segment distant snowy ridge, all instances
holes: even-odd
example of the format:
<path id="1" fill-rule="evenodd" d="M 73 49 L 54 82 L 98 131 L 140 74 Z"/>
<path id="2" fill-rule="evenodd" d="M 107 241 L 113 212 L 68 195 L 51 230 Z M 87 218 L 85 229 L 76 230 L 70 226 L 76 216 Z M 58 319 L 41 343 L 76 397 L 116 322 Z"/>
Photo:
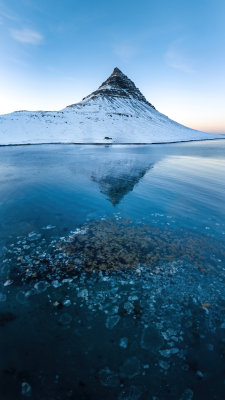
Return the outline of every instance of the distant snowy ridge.
<path id="1" fill-rule="evenodd" d="M 110 76 L 97 90 L 86 97 L 80 102 L 69 106 L 60 111 L 19 111 L 0 116 L 0 145 L 19 144 L 64 143 L 158 143 L 213 139 L 220 138 L 225 136 L 210 134 L 190 129 L 169 119 L 168 117 L 158 112 L 153 105 L 149 103 L 134 83 L 116 67 Z"/>

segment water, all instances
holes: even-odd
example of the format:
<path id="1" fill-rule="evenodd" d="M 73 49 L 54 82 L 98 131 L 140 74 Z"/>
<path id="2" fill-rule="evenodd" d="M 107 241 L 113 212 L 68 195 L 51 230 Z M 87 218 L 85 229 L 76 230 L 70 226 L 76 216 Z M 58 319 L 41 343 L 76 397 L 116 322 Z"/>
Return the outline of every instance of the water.
<path id="1" fill-rule="evenodd" d="M 46 400 L 69 399 L 112 399 L 127 400 L 150 399 L 154 400 L 175 399 L 225 399 L 224 361 L 225 357 L 225 292 L 224 288 L 225 228 L 225 140 L 164 145 L 140 146 L 83 146 L 55 145 L 0 148 L 0 239 L 1 251 L 0 326 L 0 398 L 7 399 L 25 398 Z M 97 266 L 92 273 L 79 271 L 61 273 L 62 261 L 67 267 L 69 260 L 54 246 L 77 230 L 94 225 L 97 232 L 93 234 L 91 250 L 85 240 L 85 229 L 83 245 L 95 260 L 99 227 L 104 222 L 120 228 L 123 239 L 117 245 L 123 247 L 129 244 L 137 263 L 133 267 L 106 272 Z M 145 265 L 144 251 L 138 248 L 145 244 L 145 236 L 138 236 L 143 225 L 150 227 L 155 240 L 161 237 L 157 257 L 151 266 Z M 183 238 L 182 247 L 188 246 L 178 258 L 176 250 L 171 258 L 168 249 L 180 234 Z M 113 251 L 111 247 L 112 236 L 108 236 L 104 252 L 98 248 L 98 256 L 109 262 Z M 135 245 L 135 234 L 129 235 L 122 221 L 136 229 L 138 247 Z M 34 274 L 41 270 L 40 277 Z"/>

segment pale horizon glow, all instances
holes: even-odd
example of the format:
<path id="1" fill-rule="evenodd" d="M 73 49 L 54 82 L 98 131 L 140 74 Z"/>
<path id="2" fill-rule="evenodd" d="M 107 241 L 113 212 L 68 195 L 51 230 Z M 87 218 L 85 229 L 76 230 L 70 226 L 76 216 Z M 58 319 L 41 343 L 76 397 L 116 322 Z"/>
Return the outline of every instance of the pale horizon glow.
<path id="1" fill-rule="evenodd" d="M 224 73 L 225 61 L 224 47 L 225 43 L 225 28 L 223 18 L 225 11 L 225 3 L 221 0 L 204 0 L 204 5 L 193 0 L 186 2 L 161 0 L 157 2 L 144 0 L 139 4 L 132 0 L 116 1 L 112 4 L 99 0 L 93 2 L 89 0 L 80 3 L 69 0 L 65 3 L 48 0 L 23 0 L 19 2 L 15 0 L 0 0 L 0 49 L 1 53 L 0 76 L 0 115 L 19 110 L 59 110 L 79 101 L 98 87 L 111 73 L 114 67 L 119 67 L 139 88 L 145 96 L 158 110 L 177 122 L 195 129 L 218 133 L 225 133 L 225 77 Z"/>

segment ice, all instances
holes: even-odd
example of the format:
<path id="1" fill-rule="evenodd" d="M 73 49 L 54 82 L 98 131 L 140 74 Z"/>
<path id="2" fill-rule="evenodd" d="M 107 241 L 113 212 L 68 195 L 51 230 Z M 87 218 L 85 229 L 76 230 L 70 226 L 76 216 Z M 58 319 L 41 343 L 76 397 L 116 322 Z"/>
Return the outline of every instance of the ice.
<path id="1" fill-rule="evenodd" d="M 120 369 L 121 376 L 126 377 L 130 379 L 140 374 L 140 366 L 141 368 L 140 360 L 135 356 L 132 357 L 126 360 Z"/>
<path id="2" fill-rule="evenodd" d="M 132 303 L 130 302 L 126 302 L 124 305 L 124 309 L 126 310 L 128 314 L 130 314 L 134 311 L 134 307 Z"/>
<path id="3" fill-rule="evenodd" d="M 111 329 L 113 329 L 118 323 L 120 319 L 120 316 L 118 315 L 114 315 L 116 316 L 110 316 L 106 319 L 106 323 L 105 324 L 106 328 Z"/>
<path id="4" fill-rule="evenodd" d="M 119 309 L 119 307 L 117 306 L 112 306 L 111 310 L 109 312 L 110 315 L 113 315 L 118 313 Z"/>
<path id="5" fill-rule="evenodd" d="M 148 327 L 144 328 L 141 339 L 141 347 L 146 350 L 151 350 L 149 349 L 155 350 L 155 351 L 159 349 L 163 343 L 163 340 L 161 335 L 159 331 L 153 326 Z"/>
<path id="6" fill-rule="evenodd" d="M 31 232 L 28 234 L 28 238 L 33 241 L 35 241 L 41 238 L 41 234 L 39 234 L 35 232 Z"/>
<path id="7" fill-rule="evenodd" d="M 68 299 L 64 301 L 63 304 L 65 307 L 69 307 L 71 305 L 71 301 Z"/>
<path id="8" fill-rule="evenodd" d="M 163 360 L 160 360 L 159 363 L 159 365 L 162 369 L 167 370 L 168 370 L 170 366 L 169 363 Z"/>
<path id="9" fill-rule="evenodd" d="M 173 348 L 169 349 L 161 350 L 159 351 L 161 355 L 167 358 L 171 356 L 172 355 L 176 354 L 180 351 L 179 350 L 178 348 Z"/>
<path id="10" fill-rule="evenodd" d="M 13 282 L 13 281 L 9 279 L 5 281 L 4 284 L 5 287 L 10 286 Z"/>
<path id="11" fill-rule="evenodd" d="M 105 368 L 99 371 L 99 379 L 102 385 L 108 387 L 117 387 L 119 384 L 119 378 L 116 372 L 112 371 L 107 367 L 105 367 Z"/>
<path id="12" fill-rule="evenodd" d="M 22 386 L 21 391 L 21 393 L 23 396 L 30 397 L 32 392 L 32 388 L 30 384 L 26 382 L 23 382 L 21 386 Z"/>
<path id="13" fill-rule="evenodd" d="M 220 311 L 220 302 L 224 301 L 224 280 L 222 275 L 217 272 L 218 279 L 212 279 L 212 272 L 201 274 L 194 266 L 187 263 L 179 264 L 178 273 L 168 276 L 167 272 L 174 263 L 169 262 L 159 266 L 165 274 L 154 274 L 151 269 L 141 265 L 141 276 L 137 276 L 136 269 L 123 271 L 86 273 L 81 271 L 70 279 L 60 271 L 61 266 L 52 274 L 52 266 L 56 266 L 60 255 L 63 267 L 68 265 L 68 260 L 55 245 L 55 259 L 47 250 L 48 242 L 41 246 L 37 250 L 43 256 L 45 268 L 46 260 L 51 260 L 50 267 L 43 275 L 42 281 L 37 282 L 38 276 L 10 289 L 2 288 L 3 300 L 5 291 L 9 305 L 12 292 L 21 305 L 27 300 L 25 310 L 31 307 L 34 301 L 42 305 L 46 304 L 46 314 L 50 315 L 49 323 L 55 322 L 63 334 L 76 334 L 75 347 L 80 351 L 79 342 L 85 346 L 81 350 L 88 362 L 90 357 L 90 370 L 86 369 L 87 373 L 97 375 L 96 385 L 108 387 L 119 387 L 112 392 L 115 399 L 127 400 L 143 398 L 151 399 L 160 392 L 155 387 L 164 379 L 159 400 L 167 396 L 167 384 L 175 380 L 176 382 L 173 395 L 175 399 L 184 400 L 192 399 L 194 395 L 183 384 L 183 377 L 187 378 L 186 385 L 192 387 L 193 381 L 200 386 L 209 378 L 206 361 L 211 357 L 216 359 L 219 346 L 214 335 L 218 327 L 219 338 L 223 337 L 225 322 Z M 27 264 L 32 272 L 36 262 L 36 248 L 31 248 L 28 256 L 24 249 L 20 256 L 23 260 L 21 269 L 26 271 Z M 192 342 L 196 353 L 196 358 L 201 361 L 194 370 L 188 365 L 194 354 L 188 352 L 193 351 Z M 206 316 L 202 308 L 206 301 L 211 303 L 210 313 Z M 111 347 L 101 347 L 102 339 L 99 334 L 101 330 L 105 339 Z M 28 298 L 26 291 L 31 287 L 35 296 Z M 193 342 L 200 339 L 201 353 L 199 353 L 199 345 Z M 40 262 L 35 268 L 38 272 L 42 267 Z M 76 253 L 71 263 L 81 255 Z M 7 274 L 6 276 L 14 279 L 14 275 Z M 42 297 L 36 294 L 45 292 Z M 17 308 L 22 309 L 19 305 L 14 303 Z M 13 255 L 11 264 L 14 265 Z M 14 261 L 17 262 L 17 253 Z M 132 317 L 137 315 L 137 320 Z M 220 346 L 224 346 L 222 340 Z"/>
<path id="14" fill-rule="evenodd" d="M 57 288 L 61 286 L 61 283 L 57 280 L 53 280 L 52 282 L 52 286 L 55 288 Z"/>
<path id="15" fill-rule="evenodd" d="M 60 308 L 61 306 L 61 302 L 60 302 L 57 300 L 53 302 L 53 306 L 57 308 Z"/>
<path id="16" fill-rule="evenodd" d="M 125 350 L 127 348 L 128 344 L 128 338 L 126 337 L 122 338 L 120 340 L 120 347 L 124 348 Z"/>
<path id="17" fill-rule="evenodd" d="M 204 375 L 199 369 L 196 373 L 197 377 L 201 379 L 203 379 Z"/>
<path id="18" fill-rule="evenodd" d="M 70 232 L 73 234 L 71 234 L 71 238 L 75 235 L 82 234 L 80 235 L 85 235 L 87 233 L 87 229 L 81 229 L 77 228 L 74 232 Z"/>
<path id="19" fill-rule="evenodd" d="M 77 296 L 81 298 L 85 298 L 83 299 L 88 300 L 88 289 L 83 289 L 79 291 L 78 289 L 78 295 Z"/>
<path id="20" fill-rule="evenodd" d="M 41 293 L 47 290 L 48 285 L 49 286 L 47 282 L 45 281 L 41 281 L 37 282 L 34 286 L 34 288 L 38 291 L 36 292 Z"/>
<path id="21" fill-rule="evenodd" d="M 42 230 L 51 230 L 56 228 L 57 227 L 52 225 L 48 225 L 44 227 L 42 227 Z"/>
<path id="22" fill-rule="evenodd" d="M 128 297 L 129 302 L 130 301 L 134 301 L 138 300 L 138 296 L 136 295 L 132 295 Z M 137 270 L 136 269 L 136 271 L 137 271 Z"/>

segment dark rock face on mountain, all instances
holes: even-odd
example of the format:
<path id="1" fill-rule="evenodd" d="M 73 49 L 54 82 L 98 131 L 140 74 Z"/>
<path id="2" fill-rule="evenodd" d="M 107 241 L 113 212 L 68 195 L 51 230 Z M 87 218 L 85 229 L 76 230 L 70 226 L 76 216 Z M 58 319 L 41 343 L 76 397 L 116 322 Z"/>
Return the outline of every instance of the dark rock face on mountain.
<path id="1" fill-rule="evenodd" d="M 131 80 L 117 68 L 114 68 L 113 72 L 106 81 L 103 82 L 98 89 L 83 99 L 83 100 L 90 99 L 94 99 L 99 96 L 107 97 L 112 98 L 125 98 L 138 100 L 145 103 L 149 105 L 154 109 L 156 108 L 152 104 L 148 102 L 144 96 Z"/>

